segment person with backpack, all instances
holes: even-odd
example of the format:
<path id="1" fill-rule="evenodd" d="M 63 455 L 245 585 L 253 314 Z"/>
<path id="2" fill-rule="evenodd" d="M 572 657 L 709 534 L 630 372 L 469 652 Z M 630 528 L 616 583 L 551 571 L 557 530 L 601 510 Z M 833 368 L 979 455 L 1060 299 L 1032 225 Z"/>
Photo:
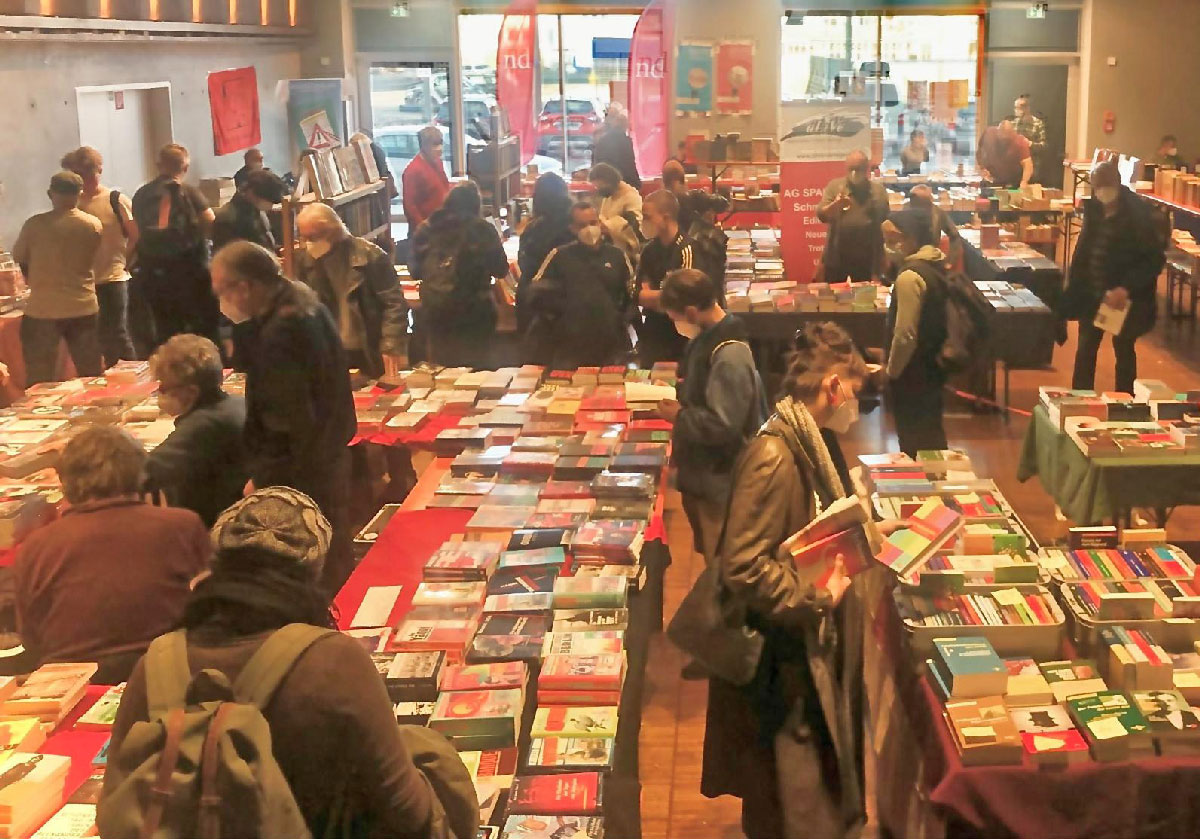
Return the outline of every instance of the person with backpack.
<path id="1" fill-rule="evenodd" d="M 571 229 L 576 241 L 551 250 L 531 284 L 528 304 L 533 317 L 526 339 L 526 358 L 532 363 L 546 364 L 554 369 L 567 370 L 590 366 L 602 367 L 623 362 L 631 348 L 628 326 L 636 294 L 632 269 L 624 254 L 616 247 L 606 242 L 597 210 L 590 202 L 579 202 L 570 209 Z"/>
<path id="2" fill-rule="evenodd" d="M 538 177 L 532 194 L 531 219 L 520 234 L 518 256 L 519 275 L 515 302 L 518 335 L 526 335 L 532 320 L 529 304 L 530 287 L 550 252 L 556 248 L 570 244 L 576 240 L 576 234 L 572 231 L 570 214 L 572 200 L 567 183 L 556 173 L 545 173 Z"/>
<path id="3" fill-rule="evenodd" d="M 678 486 L 695 541 L 695 548 L 709 563 L 715 561 L 716 544 L 725 519 L 734 465 L 746 442 L 756 433 L 768 414 L 764 388 L 757 371 L 744 322 L 721 307 L 715 282 L 697 269 L 680 269 L 667 274 L 660 295 L 660 306 L 674 324 L 679 334 L 688 339 L 677 401 L 666 401 L 658 406 L 661 417 L 672 423 L 672 463 L 678 470 Z"/>
<path id="4" fill-rule="evenodd" d="M 216 217 L 201 192 L 194 186 L 184 183 L 190 164 L 189 151 L 182 146 L 171 142 L 160 150 L 157 161 L 159 177 L 138 189 L 132 200 L 133 216 L 140 234 L 137 244 L 137 287 L 144 295 L 153 320 L 155 347 L 177 334 L 188 333 L 201 335 L 219 344 L 219 309 L 210 285 L 208 235 Z"/>
<path id="5" fill-rule="evenodd" d="M 943 389 L 948 376 L 940 360 L 948 332 L 946 311 L 947 283 L 944 254 L 933 244 L 933 221 L 927 209 L 917 207 L 895 214 L 882 225 L 889 257 L 897 266 L 897 275 L 892 290 L 889 318 L 891 340 L 886 369 L 899 448 L 912 457 L 919 450 L 941 450 L 948 447 L 943 424 L 944 400 Z"/>
<path id="6" fill-rule="evenodd" d="M 496 228 L 481 217 L 482 202 L 478 188 L 472 181 L 452 188 L 444 203 L 417 231 L 413 238 L 409 265 L 412 277 L 420 282 L 421 320 L 430 343 L 430 361 L 441 366 L 464 366 L 486 370 L 492 366 L 492 351 L 497 319 L 491 280 L 504 277 L 509 271 L 509 262 Z"/>
<path id="7" fill-rule="evenodd" d="M 397 725 L 390 700 L 370 656 L 358 640 L 337 632 L 319 583 L 332 536 L 331 526 L 311 498 L 291 488 L 274 487 L 253 493 L 223 513 L 211 531 L 215 554 L 210 575 L 198 581 L 185 607 L 180 629 L 156 639 L 131 674 L 115 720 L 96 820 L 105 839 L 240 837 L 391 837 L 395 839 L 474 839 L 479 808 L 469 774 L 446 740 L 433 732 Z"/>
<path id="8" fill-rule="evenodd" d="M 121 360 L 131 360 L 136 357 L 129 330 L 128 315 L 128 282 L 130 278 L 127 263 L 137 244 L 139 228 L 133 219 L 131 200 L 117 190 L 102 185 L 100 179 L 103 169 L 103 158 L 99 151 L 88 146 L 83 146 L 63 156 L 61 167 L 80 176 L 84 184 L 79 205 L 80 210 L 98 219 L 102 226 L 101 244 L 96 254 L 93 269 L 98 305 L 98 336 L 105 367 L 111 367 Z"/>

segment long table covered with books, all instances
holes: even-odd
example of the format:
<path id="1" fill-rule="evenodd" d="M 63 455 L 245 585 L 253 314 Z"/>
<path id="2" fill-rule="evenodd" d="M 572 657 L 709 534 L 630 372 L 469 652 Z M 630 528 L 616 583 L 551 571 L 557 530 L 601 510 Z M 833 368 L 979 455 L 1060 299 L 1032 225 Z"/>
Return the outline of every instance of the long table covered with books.
<path id="1" fill-rule="evenodd" d="M 899 454 L 863 457 L 863 482 L 882 517 L 907 519 L 907 528 L 889 536 L 877 557 L 894 571 L 897 583 L 872 597 L 865 673 L 871 717 L 868 739 L 874 761 L 879 822 L 893 835 L 914 839 L 938 837 L 1005 839 L 1071 839 L 1078 837 L 1164 839 L 1194 834 L 1200 809 L 1192 794 L 1200 780 L 1200 640 L 1195 561 L 1157 529 L 1074 528 L 1065 546 L 1039 546 L 995 487 L 975 476 L 962 453 L 922 452 L 914 462 Z"/>
<path id="2" fill-rule="evenodd" d="M 1110 395 L 1044 389 L 1026 432 L 1017 477 L 1023 481 L 1036 476 L 1068 519 L 1081 525 L 1126 518 L 1134 507 L 1156 510 L 1162 522 L 1173 507 L 1200 504 L 1200 450 L 1186 426 L 1161 425 L 1157 419 L 1160 413 L 1180 421 L 1195 404 L 1161 383 L 1138 380 L 1146 387 L 1160 387 L 1159 398 L 1136 400 Z"/>

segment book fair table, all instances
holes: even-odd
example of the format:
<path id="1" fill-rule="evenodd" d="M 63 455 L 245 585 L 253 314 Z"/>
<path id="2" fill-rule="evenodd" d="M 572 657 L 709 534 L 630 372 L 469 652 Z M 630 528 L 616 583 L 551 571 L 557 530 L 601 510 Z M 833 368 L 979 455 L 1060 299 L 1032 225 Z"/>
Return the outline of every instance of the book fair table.
<path id="1" fill-rule="evenodd" d="M 1133 508 L 1148 508 L 1158 511 L 1161 523 L 1171 508 L 1182 505 L 1200 505 L 1200 454 L 1102 457 L 1087 457 L 1074 440 L 1052 422 L 1044 405 L 1035 408 L 1025 436 L 1017 476 L 1022 482 L 1036 476 L 1068 519 L 1082 526 L 1125 519 Z"/>
<path id="2" fill-rule="evenodd" d="M 619 708 L 620 723 L 613 749 L 613 766 L 604 783 L 605 835 L 633 838 L 640 836 L 640 784 L 638 778 L 638 738 L 640 730 L 642 697 L 649 640 L 656 628 L 656 613 L 661 607 L 663 574 L 669 557 L 663 541 L 647 541 L 641 559 L 647 570 L 646 581 L 628 600 L 629 620 L 624 638 L 628 665 Z M 473 512 L 467 510 L 445 509 L 403 510 L 397 511 L 335 599 L 340 629 L 349 629 L 365 596 L 374 587 L 401 586 L 387 622 L 395 626 L 409 609 L 412 598 L 421 580 L 425 562 L 442 543 L 464 530 Z M 534 704 L 532 695 L 527 698 L 518 747 L 522 756 L 528 751 Z M 426 474 L 438 471 L 432 467 Z"/>

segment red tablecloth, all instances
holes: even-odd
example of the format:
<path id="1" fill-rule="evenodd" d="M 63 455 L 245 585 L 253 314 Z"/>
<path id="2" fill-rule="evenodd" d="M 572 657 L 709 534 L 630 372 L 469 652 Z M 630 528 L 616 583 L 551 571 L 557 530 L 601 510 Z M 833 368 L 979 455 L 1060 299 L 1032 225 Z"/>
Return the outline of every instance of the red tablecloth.
<path id="1" fill-rule="evenodd" d="M 71 765 L 64 787 L 64 803 L 92 773 L 92 762 L 111 735 L 106 731 L 86 731 L 73 729 L 75 722 L 109 689 L 105 686 L 92 685 L 88 688 L 84 698 L 40 749 L 41 753 L 60 755 L 71 758 Z"/>
<path id="2" fill-rule="evenodd" d="M 384 446 L 404 445 L 417 450 L 431 450 L 438 435 L 441 431 L 459 426 L 462 416 L 445 413 L 438 413 L 430 416 L 429 420 L 420 429 L 413 431 L 394 432 L 386 430 L 373 435 L 358 435 L 349 444 L 356 445 L 363 442 L 368 442 Z"/>
<path id="3" fill-rule="evenodd" d="M 22 316 L 18 311 L 0 316 L 0 363 L 4 363 L 9 368 L 10 380 L 6 385 L 0 387 L 0 406 L 6 406 L 11 404 L 22 396 L 25 383 L 25 369 L 20 337 L 20 325 Z"/>

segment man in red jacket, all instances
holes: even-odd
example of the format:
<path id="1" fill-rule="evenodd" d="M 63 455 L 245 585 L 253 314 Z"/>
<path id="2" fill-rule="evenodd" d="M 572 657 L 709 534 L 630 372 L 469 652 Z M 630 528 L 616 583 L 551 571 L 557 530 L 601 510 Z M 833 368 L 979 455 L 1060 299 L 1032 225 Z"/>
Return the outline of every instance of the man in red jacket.
<path id="1" fill-rule="evenodd" d="M 441 207 L 451 187 L 442 164 L 444 139 L 440 130 L 433 126 L 427 126 L 418 133 L 419 153 L 406 167 L 402 176 L 404 213 L 408 223 L 410 237 L 423 222 L 435 211 Z"/>

